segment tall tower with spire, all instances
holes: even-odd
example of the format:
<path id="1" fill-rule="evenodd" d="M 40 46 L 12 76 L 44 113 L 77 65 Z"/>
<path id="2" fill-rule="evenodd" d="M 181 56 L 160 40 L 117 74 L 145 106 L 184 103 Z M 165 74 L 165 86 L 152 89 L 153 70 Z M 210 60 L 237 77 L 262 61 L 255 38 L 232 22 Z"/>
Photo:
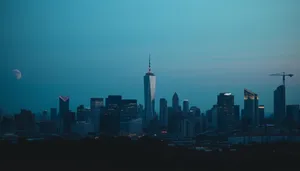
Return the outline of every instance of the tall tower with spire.
<path id="1" fill-rule="evenodd" d="M 144 125 L 145 126 L 147 127 L 149 123 L 153 118 L 155 114 L 155 99 L 156 81 L 156 77 L 153 72 L 152 74 L 151 67 L 151 56 L 149 53 L 149 59 L 148 72 L 145 74 L 144 79 L 144 97 L 145 107 L 145 111 L 143 119 Z"/>

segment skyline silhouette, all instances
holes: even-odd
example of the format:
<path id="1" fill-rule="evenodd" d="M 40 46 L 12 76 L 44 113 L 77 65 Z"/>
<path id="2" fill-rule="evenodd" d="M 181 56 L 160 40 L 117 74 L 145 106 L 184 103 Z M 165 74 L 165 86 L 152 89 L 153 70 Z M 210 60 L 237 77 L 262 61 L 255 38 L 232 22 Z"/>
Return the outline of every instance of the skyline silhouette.
<path id="1" fill-rule="evenodd" d="M 152 69 L 157 77 L 156 103 L 161 98 L 166 98 L 169 103 L 174 92 L 178 93 L 181 105 L 183 99 L 189 99 L 190 106 L 198 106 L 203 112 L 211 108 L 217 101 L 217 95 L 222 92 L 230 92 L 235 95 L 235 102 L 243 108 L 243 92 L 244 88 L 251 90 L 259 95 L 259 103 L 265 105 L 267 113 L 273 113 L 273 92 L 282 82 L 279 77 L 270 77 L 269 74 L 283 72 L 295 74 L 295 77 L 286 79 L 287 90 L 286 95 L 288 104 L 299 104 L 300 100 L 299 58 L 300 30 L 300 25 L 298 21 L 300 2 L 292 0 L 281 1 L 277 0 L 252 0 L 240 2 L 235 0 L 223 1 L 199 1 L 195 0 L 185 1 L 176 0 L 166 1 L 153 0 L 149 2 L 141 2 L 137 0 L 130 0 L 125 2 L 99 1 L 91 0 L 87 1 L 55 0 L 42 1 L 2 0 L 0 4 L 0 32 L 1 36 L 0 43 L 0 76 L 2 84 L 0 90 L 0 108 L 10 113 L 18 113 L 21 107 L 37 112 L 58 106 L 57 97 L 62 96 L 70 96 L 70 109 L 75 110 L 78 105 L 83 104 L 87 106 L 91 97 L 106 97 L 113 94 L 121 95 L 125 98 L 137 99 L 140 104 L 144 104 L 143 85 L 143 77 L 148 68 L 147 56 L 150 51 L 152 55 Z M 22 73 L 22 78 L 18 81 L 12 73 L 12 69 L 19 69 Z M 158 103 L 155 110 L 158 111 Z"/>

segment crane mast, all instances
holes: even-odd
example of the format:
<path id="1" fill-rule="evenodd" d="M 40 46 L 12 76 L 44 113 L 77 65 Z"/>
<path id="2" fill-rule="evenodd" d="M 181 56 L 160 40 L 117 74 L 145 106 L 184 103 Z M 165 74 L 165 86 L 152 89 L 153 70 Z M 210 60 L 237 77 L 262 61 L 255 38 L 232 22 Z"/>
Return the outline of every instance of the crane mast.
<path id="1" fill-rule="evenodd" d="M 291 77 L 295 76 L 293 75 L 295 74 L 287 74 L 284 72 L 280 73 L 272 74 L 269 75 L 272 76 L 282 76 L 283 85 L 285 86 L 285 78 L 286 76 Z"/>

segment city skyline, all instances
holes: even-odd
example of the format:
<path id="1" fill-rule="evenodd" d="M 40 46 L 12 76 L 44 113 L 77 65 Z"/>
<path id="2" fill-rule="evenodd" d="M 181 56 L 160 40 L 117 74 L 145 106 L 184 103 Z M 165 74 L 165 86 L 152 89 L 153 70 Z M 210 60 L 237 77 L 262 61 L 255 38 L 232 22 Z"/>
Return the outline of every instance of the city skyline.
<path id="1" fill-rule="evenodd" d="M 90 102 L 88 103 L 82 101 L 85 101 L 93 99 L 94 98 L 104 98 L 110 95 L 120 95 L 124 98 L 125 97 L 121 94 L 111 93 L 112 94 L 107 94 L 107 96 L 92 96 L 87 98 L 89 99 L 82 100 L 81 103 L 72 104 L 71 102 L 70 106 L 70 110 L 75 111 L 76 109 L 79 105 L 83 105 L 87 107 L 91 107 Z M 195 102 L 191 102 L 192 105 L 189 106 L 196 106 L 200 108 L 201 112 L 205 113 L 206 111 L 211 109 L 216 103 L 217 105 L 217 94 L 220 93 L 229 93 L 235 96 L 240 96 L 231 92 L 234 92 L 232 91 L 222 91 L 224 92 L 220 92 L 216 93 L 216 102 L 211 104 L 211 106 L 206 108 L 202 108 L 201 104 L 197 105 Z M 36 113 L 41 113 L 45 110 L 49 110 L 54 107 L 56 108 L 60 107 L 59 106 L 58 102 L 57 105 L 51 106 L 38 110 L 34 111 L 30 106 L 17 109 L 13 112 L 10 112 L 10 114 L 16 113 L 20 111 L 22 109 L 27 109 L 31 110 Z M 150 55 L 149 53 L 148 69 L 144 78 L 144 80 L 148 73 L 152 74 L 155 78 L 156 77 L 152 71 L 151 66 Z M 173 92 L 178 96 L 179 104 L 182 108 L 183 106 L 183 102 L 186 100 L 190 101 L 189 98 L 182 98 L 177 94 L 177 90 Z M 160 98 L 165 98 L 168 102 L 172 102 L 172 96 L 166 97 L 157 97 L 155 94 L 155 90 L 154 92 L 154 100 L 159 101 Z M 141 99 L 137 99 L 138 103 L 138 104 L 142 104 L 145 108 L 145 94 L 142 95 L 144 95 L 143 100 Z M 239 103 L 240 99 L 236 99 L 237 103 L 236 104 L 240 106 L 242 109 L 245 105 L 243 101 Z M 266 113 L 267 115 L 274 114 L 273 112 L 274 106 L 271 110 L 267 108 Z M 158 103 L 154 103 L 155 105 L 155 109 L 154 109 L 157 114 L 159 113 L 159 105 Z M 64 99 L 69 100 L 70 96 L 61 96 L 60 94 L 59 99 Z M 243 88 L 244 91 L 250 91 L 246 88 Z M 274 96 L 272 96 L 271 98 L 272 104 Z M 297 103 L 291 103 L 290 105 L 299 104 Z M 265 105 L 260 102 L 259 105 Z M 135 99 L 137 98 L 131 97 L 131 99 Z M 282 86 L 281 85 L 280 83 L 278 87 Z M 7 112 L 5 108 L 1 108 L 5 110 Z M 145 83 L 144 81 L 144 85 L 145 87 Z M 171 105 L 169 104 L 169 106 L 173 106 Z M 260 96 L 259 94 L 256 95 Z M 156 84 L 156 82 L 153 83 Z"/>
<path id="2" fill-rule="evenodd" d="M 74 111 L 79 104 L 89 105 L 89 97 L 106 97 L 113 94 L 121 95 L 126 98 L 137 99 L 140 104 L 144 104 L 143 75 L 147 67 L 147 55 L 151 51 L 153 64 L 152 68 L 157 77 L 156 102 L 161 98 L 165 98 L 170 102 L 174 92 L 178 93 L 181 104 L 183 99 L 188 99 L 191 106 L 198 106 L 203 111 L 210 109 L 217 101 L 216 96 L 222 92 L 230 92 L 235 95 L 236 103 L 243 108 L 243 89 L 247 88 L 257 93 L 260 98 L 259 103 L 264 105 L 267 113 L 273 112 L 273 92 L 281 83 L 281 78 L 268 76 L 274 73 L 283 72 L 295 74 L 295 77 L 287 79 L 286 104 L 300 104 L 300 88 L 299 69 L 300 57 L 299 44 L 300 26 L 298 20 L 300 2 L 292 0 L 283 1 L 275 0 L 251 0 L 242 2 L 234 0 L 225 1 L 217 0 L 213 2 L 192 0 L 185 2 L 179 0 L 165 1 L 154 0 L 146 3 L 135 0 L 117 3 L 91 0 L 74 2 L 70 0 L 58 1 L 47 0 L 43 1 L 2 0 L 0 4 L 1 34 L 0 45 L 0 76 L 2 83 L 0 90 L 0 107 L 6 111 L 16 113 L 21 108 L 28 108 L 35 112 L 58 106 L 57 97 L 62 95 L 71 96 L 70 107 Z M 11 72 L 15 69 L 19 69 L 23 73 L 18 81 Z M 155 109 L 158 111 L 158 102 Z"/>

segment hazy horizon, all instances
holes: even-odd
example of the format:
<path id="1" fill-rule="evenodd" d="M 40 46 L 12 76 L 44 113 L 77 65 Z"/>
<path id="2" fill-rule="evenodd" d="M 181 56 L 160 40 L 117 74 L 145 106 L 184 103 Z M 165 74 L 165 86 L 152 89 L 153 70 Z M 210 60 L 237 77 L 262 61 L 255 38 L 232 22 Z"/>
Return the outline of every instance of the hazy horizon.
<path id="1" fill-rule="evenodd" d="M 300 104 L 300 72 L 299 68 L 300 60 L 300 1 L 294 0 L 226 0 L 153 0 L 149 1 L 133 0 L 122 1 L 112 0 L 2 0 L 0 4 L 0 57 L 0 76 L 2 85 L 0 89 L 0 107 L 9 112 L 17 112 L 22 108 L 30 109 L 35 112 L 48 110 L 52 107 L 58 107 L 58 96 L 70 96 L 70 106 L 73 111 L 78 105 L 83 104 L 89 107 L 89 97 L 106 97 L 110 95 L 121 95 L 125 98 L 137 99 L 139 103 L 144 105 L 143 78 L 148 66 L 148 54 L 152 53 L 152 70 L 157 77 L 156 109 L 158 113 L 159 98 L 166 98 L 169 106 L 174 92 L 178 93 L 181 105 L 184 99 L 189 99 L 191 106 L 198 106 L 203 113 L 217 103 L 217 95 L 222 92 L 232 92 L 235 96 L 235 103 L 243 107 L 243 91 L 245 87 L 259 95 L 259 104 L 265 105 L 267 113 L 273 113 L 273 92 L 282 82 L 282 77 L 270 77 L 269 74 L 283 72 L 295 74 L 294 78 L 286 78 L 287 92 L 287 104 Z M 19 69 L 22 73 L 22 78 L 18 81 L 12 73 L 12 69 Z"/>

